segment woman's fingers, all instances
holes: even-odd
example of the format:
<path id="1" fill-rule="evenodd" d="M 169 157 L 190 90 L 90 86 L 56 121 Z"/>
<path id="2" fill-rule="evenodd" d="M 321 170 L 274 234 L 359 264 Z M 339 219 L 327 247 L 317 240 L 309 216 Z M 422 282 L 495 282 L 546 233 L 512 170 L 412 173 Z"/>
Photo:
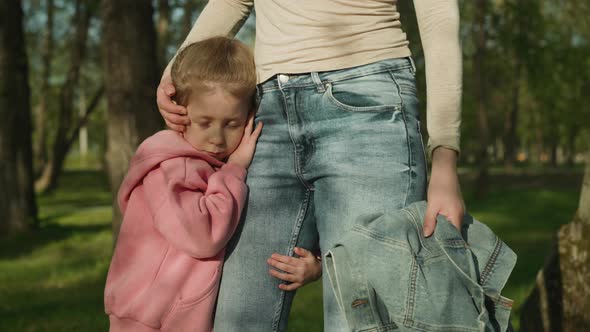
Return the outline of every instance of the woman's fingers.
<path id="1" fill-rule="evenodd" d="M 165 121 L 168 128 L 173 130 L 177 132 L 184 132 L 186 130 L 186 126 L 182 125 L 178 125 L 171 123 L 167 121 Z"/>
<path id="2" fill-rule="evenodd" d="M 190 119 L 185 115 L 180 115 L 172 113 L 164 113 L 163 115 L 166 122 L 169 122 L 176 125 L 189 125 L 190 123 Z"/>
<path id="3" fill-rule="evenodd" d="M 161 113 L 164 112 L 168 113 L 172 113 L 182 115 L 186 115 L 187 113 L 186 108 L 180 105 L 175 104 L 172 100 L 170 96 L 164 92 L 163 88 L 157 88 L 157 103 Z"/>
<path id="4" fill-rule="evenodd" d="M 295 273 L 297 270 L 298 269 L 294 266 L 283 263 L 278 261 L 271 258 L 270 257 L 267 261 L 268 264 L 280 270 L 291 273 Z"/>

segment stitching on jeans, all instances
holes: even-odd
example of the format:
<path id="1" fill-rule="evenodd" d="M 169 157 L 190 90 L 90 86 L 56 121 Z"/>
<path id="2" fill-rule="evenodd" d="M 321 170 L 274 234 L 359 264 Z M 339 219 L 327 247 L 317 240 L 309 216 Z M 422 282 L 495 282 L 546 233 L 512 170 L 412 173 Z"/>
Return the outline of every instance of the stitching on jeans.
<path id="1" fill-rule="evenodd" d="M 397 112 L 401 110 L 401 105 L 387 105 L 365 106 L 353 106 L 345 104 L 339 101 L 333 94 L 332 83 L 326 83 L 327 88 L 325 94 L 328 100 L 338 108 L 345 112 L 360 113 L 367 112 L 365 113 Z"/>
<path id="2" fill-rule="evenodd" d="M 303 222 L 308 212 L 310 200 L 312 194 L 312 190 L 306 190 L 298 215 L 296 222 L 292 231 L 291 238 L 287 251 L 287 255 L 291 256 L 293 254 L 294 248 L 299 238 L 299 237 Z M 286 291 L 281 290 L 279 303 L 275 315 L 273 323 L 272 331 L 278 331 L 282 315 L 284 308 L 284 300 L 286 295 Z"/>
<path id="3" fill-rule="evenodd" d="M 401 95 L 401 88 L 395 76 L 391 70 L 389 72 L 396 86 L 401 102 L 400 107 L 401 111 L 402 119 L 404 123 L 408 155 L 408 166 L 409 170 L 408 177 L 408 185 L 405 192 L 405 196 L 403 202 L 403 206 L 406 206 L 410 191 L 412 190 L 412 174 L 414 171 L 412 162 L 413 160 L 411 145 L 411 141 L 408 129 L 406 114 L 405 106 L 403 98 Z"/>
<path id="4" fill-rule="evenodd" d="M 351 74 L 340 77 L 330 80 L 331 79 L 322 80 L 322 83 L 331 83 L 354 78 L 363 77 L 369 75 L 389 72 L 402 70 L 411 68 L 411 66 L 402 66 L 404 67 L 386 68 L 382 68 L 364 72 L 360 73 Z M 294 84 L 290 84 L 285 88 L 308 87 L 313 86 L 313 87 L 317 86 L 312 82 L 308 83 Z M 263 87 L 264 83 L 261 83 L 262 91 L 265 92 L 275 90 L 279 90 L 282 88 L 278 84 L 271 87 L 265 88 Z"/>
<path id="5" fill-rule="evenodd" d="M 303 186 L 309 190 L 313 190 L 313 187 L 303 179 L 299 165 L 299 159 L 297 151 L 297 143 L 296 143 L 291 130 L 291 125 L 290 121 L 288 104 L 287 100 L 288 98 L 283 89 L 279 89 L 283 97 L 282 99 L 284 108 L 285 114 L 287 118 L 287 126 L 290 138 L 293 145 L 294 152 L 293 153 L 294 159 L 293 157 L 294 162 L 293 166 L 296 174 L 299 180 L 303 185 Z"/>

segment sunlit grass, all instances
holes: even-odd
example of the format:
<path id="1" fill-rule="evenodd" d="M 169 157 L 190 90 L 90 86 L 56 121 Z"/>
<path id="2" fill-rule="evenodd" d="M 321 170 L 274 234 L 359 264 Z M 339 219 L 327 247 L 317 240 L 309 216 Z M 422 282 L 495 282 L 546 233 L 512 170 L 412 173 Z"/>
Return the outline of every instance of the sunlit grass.
<path id="1" fill-rule="evenodd" d="M 41 228 L 35 233 L 0 238 L 0 331 L 107 331 L 109 322 L 103 312 L 102 292 L 111 254 L 111 200 L 106 177 L 97 171 L 67 171 L 58 190 L 51 194 L 39 197 Z M 519 261 L 505 291 L 505 296 L 515 299 L 515 316 L 513 321 L 517 327 L 520 306 L 530 291 L 537 271 L 542 265 L 550 249 L 555 231 L 560 225 L 570 221 L 578 202 L 579 174 L 565 179 L 560 176 L 533 178 L 529 179 L 493 177 L 491 192 L 485 200 L 476 201 L 469 190 L 465 194 L 468 210 L 477 218 L 491 226 L 519 255 Z M 321 283 L 317 282 L 302 289 L 294 301 L 289 331 L 322 331 Z M 469 188 L 471 183 L 465 180 L 464 187 Z"/>

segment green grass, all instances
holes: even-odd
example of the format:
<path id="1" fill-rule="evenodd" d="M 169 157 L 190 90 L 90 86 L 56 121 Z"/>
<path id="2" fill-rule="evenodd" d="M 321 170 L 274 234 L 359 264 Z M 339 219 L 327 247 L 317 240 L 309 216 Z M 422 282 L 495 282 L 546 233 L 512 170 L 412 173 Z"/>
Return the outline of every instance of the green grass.
<path id="1" fill-rule="evenodd" d="M 41 227 L 37 232 L 0 238 L 0 331 L 106 331 L 108 327 L 107 317 L 103 314 L 102 293 L 111 253 L 111 200 L 106 177 L 97 171 L 71 170 L 65 173 L 58 191 L 39 197 Z M 493 174 L 491 192 L 486 199 L 476 201 L 468 190 L 465 194 L 468 211 L 492 227 L 519 255 L 519 261 L 503 295 L 516 300 L 514 322 L 517 327 L 520 305 L 530 290 L 537 271 L 542 265 L 551 245 L 554 232 L 561 224 L 569 222 L 577 206 L 581 175 L 577 172 L 573 174 L 529 175 L 521 173 L 516 176 Z M 322 331 L 321 283 L 317 282 L 302 289 L 296 297 L 290 319 L 290 331 Z M 463 186 L 468 189 L 472 183 L 466 174 Z"/>

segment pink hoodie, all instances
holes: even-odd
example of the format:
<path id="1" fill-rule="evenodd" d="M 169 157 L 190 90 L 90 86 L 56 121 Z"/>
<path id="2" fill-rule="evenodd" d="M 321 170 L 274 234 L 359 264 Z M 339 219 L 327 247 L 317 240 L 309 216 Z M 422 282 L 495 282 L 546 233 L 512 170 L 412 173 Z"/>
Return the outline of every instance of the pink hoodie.
<path id="1" fill-rule="evenodd" d="M 226 164 L 193 148 L 181 135 L 165 129 L 146 139 L 139 147 L 130 164 L 129 170 L 119 190 L 118 201 L 123 217 L 123 221 L 107 278 L 104 297 L 106 313 L 110 316 L 111 331 L 211 331 L 213 313 L 224 255 L 224 248 L 235 230 L 246 198 L 247 188 L 245 183 L 246 171 L 243 167 L 233 164 Z"/>

